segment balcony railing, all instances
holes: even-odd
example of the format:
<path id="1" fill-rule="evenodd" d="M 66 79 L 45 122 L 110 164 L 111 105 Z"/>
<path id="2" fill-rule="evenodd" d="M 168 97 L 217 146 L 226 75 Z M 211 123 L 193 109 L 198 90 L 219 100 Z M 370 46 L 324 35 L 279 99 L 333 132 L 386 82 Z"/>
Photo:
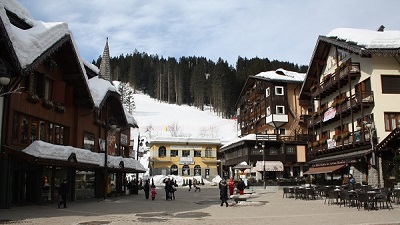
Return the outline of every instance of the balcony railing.
<path id="1" fill-rule="evenodd" d="M 326 75 L 321 83 L 313 88 L 312 93 L 312 97 L 321 96 L 322 98 L 327 96 L 334 92 L 337 89 L 342 87 L 348 83 L 350 79 L 353 79 L 360 76 L 360 64 L 358 63 L 345 63 L 345 66 L 339 68 L 334 74 L 330 74 Z"/>
<path id="2" fill-rule="evenodd" d="M 354 113 L 359 111 L 362 107 L 367 108 L 374 104 L 374 96 L 372 91 L 361 91 L 349 97 L 344 100 L 339 102 L 334 106 L 336 111 L 334 117 L 328 120 L 324 120 L 326 110 L 324 110 L 314 114 L 312 117 L 308 118 L 307 123 L 308 127 L 311 127 L 319 125 L 319 123 L 323 122 L 325 124 L 331 123 L 340 119 L 339 115 L 342 114 L 342 118 L 344 118 L 351 115 L 351 110 Z"/>
<path id="3" fill-rule="evenodd" d="M 319 141 L 310 142 L 308 146 L 309 152 L 313 156 L 330 153 L 336 151 L 346 150 L 355 146 L 366 146 L 370 145 L 370 136 L 368 131 L 362 131 L 348 132 L 336 135 L 330 139 L 326 139 L 323 142 Z"/>

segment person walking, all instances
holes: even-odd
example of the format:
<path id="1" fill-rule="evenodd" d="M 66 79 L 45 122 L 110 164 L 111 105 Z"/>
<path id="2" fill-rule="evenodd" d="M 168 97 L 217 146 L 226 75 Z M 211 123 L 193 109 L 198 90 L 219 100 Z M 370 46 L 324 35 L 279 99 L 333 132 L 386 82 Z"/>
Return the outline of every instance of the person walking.
<path id="1" fill-rule="evenodd" d="M 224 202 L 226 205 L 227 208 L 228 206 L 228 201 L 227 203 L 228 195 L 228 186 L 225 180 L 226 179 L 222 179 L 219 183 L 220 197 L 221 202 L 220 206 L 223 206 Z"/>
<path id="2" fill-rule="evenodd" d="M 232 176 L 231 178 L 230 176 L 230 178 L 227 184 L 229 188 L 229 195 L 233 195 L 234 193 L 235 183 Z"/>
<path id="3" fill-rule="evenodd" d="M 197 186 L 197 181 L 195 178 L 193 181 L 193 186 L 195 190 L 196 193 L 198 189 L 199 193 L 201 190 L 201 188 Z"/>
<path id="4" fill-rule="evenodd" d="M 189 191 L 191 191 L 192 185 L 192 179 L 189 179 L 188 183 L 189 189 Z"/>
<path id="5" fill-rule="evenodd" d="M 155 185 L 151 185 L 151 191 L 150 189 L 151 195 L 151 199 L 154 200 L 157 194 L 155 187 Z"/>
<path id="6" fill-rule="evenodd" d="M 246 186 L 245 185 L 244 180 L 243 182 L 242 178 L 239 178 L 239 180 L 237 184 L 237 188 L 239 192 L 239 195 L 243 195 L 244 194 L 244 190 Z"/>
<path id="7" fill-rule="evenodd" d="M 150 186 L 149 181 L 150 180 L 146 179 L 143 187 L 145 195 L 145 199 L 149 199 L 150 190 Z"/>
<path id="8" fill-rule="evenodd" d="M 67 179 L 64 179 L 60 186 L 58 191 L 60 196 L 61 196 L 62 200 L 63 201 L 59 202 L 58 207 L 59 209 L 62 204 L 64 208 L 67 208 L 66 201 L 67 201 L 68 189 Z"/>

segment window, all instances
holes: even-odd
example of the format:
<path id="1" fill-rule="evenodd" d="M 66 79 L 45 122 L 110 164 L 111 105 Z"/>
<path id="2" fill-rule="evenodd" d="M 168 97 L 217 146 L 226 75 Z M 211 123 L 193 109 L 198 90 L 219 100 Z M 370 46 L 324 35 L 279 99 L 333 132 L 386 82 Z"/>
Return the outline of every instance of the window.
<path id="1" fill-rule="evenodd" d="M 205 153 L 205 157 L 209 158 L 212 157 L 213 157 L 212 154 L 212 148 L 208 146 L 207 148 L 206 146 Z"/>
<path id="2" fill-rule="evenodd" d="M 286 154 L 295 154 L 295 146 L 286 146 Z"/>
<path id="3" fill-rule="evenodd" d="M 269 105 L 266 109 L 266 115 L 269 116 L 271 115 L 271 109 Z"/>
<path id="4" fill-rule="evenodd" d="M 201 150 L 195 150 L 194 153 L 194 157 L 201 157 Z"/>
<path id="5" fill-rule="evenodd" d="M 172 157 L 178 157 L 178 150 L 171 150 L 170 155 Z"/>
<path id="6" fill-rule="evenodd" d="M 190 169 L 188 165 L 184 165 L 182 168 L 182 174 L 183 176 L 187 176 L 190 175 Z"/>
<path id="7" fill-rule="evenodd" d="M 62 126 L 53 124 L 47 121 L 36 119 L 38 118 L 31 117 L 17 113 L 15 113 L 13 120 L 13 126 L 12 135 L 14 144 L 26 144 L 31 143 L 37 140 L 41 140 L 49 143 L 62 145 L 66 144 L 65 139 L 66 129 L 68 128 Z"/>
<path id="8" fill-rule="evenodd" d="M 166 157 L 166 147 L 164 146 L 160 146 L 158 152 L 158 157 Z"/>
<path id="9" fill-rule="evenodd" d="M 284 87 L 280 86 L 276 86 L 275 89 L 275 95 L 284 95 Z"/>
<path id="10" fill-rule="evenodd" d="M 176 165 L 172 165 L 170 170 L 170 174 L 173 175 L 178 175 L 178 166 Z"/>
<path id="11" fill-rule="evenodd" d="M 381 75 L 382 93 L 385 94 L 400 94 L 400 76 Z"/>
<path id="12" fill-rule="evenodd" d="M 274 147 L 270 147 L 269 150 L 269 155 L 278 155 L 278 148 Z"/>
<path id="13" fill-rule="evenodd" d="M 270 87 L 266 88 L 265 93 L 267 94 L 264 96 L 269 97 L 270 95 Z"/>
<path id="14" fill-rule="evenodd" d="M 286 107 L 282 106 L 277 105 L 276 108 L 276 114 L 285 114 L 285 108 Z"/>
<path id="15" fill-rule="evenodd" d="M 385 131 L 391 131 L 395 129 L 400 122 L 400 113 L 398 112 L 396 113 L 386 113 L 384 114 L 385 126 Z"/>
<path id="16" fill-rule="evenodd" d="M 182 150 L 182 157 L 189 157 L 190 155 L 190 150 Z"/>
<path id="17" fill-rule="evenodd" d="M 29 79 L 28 90 L 30 94 L 33 94 L 39 96 L 40 98 L 44 97 L 44 89 L 45 81 L 44 83 L 45 77 L 45 75 L 41 73 L 36 72 L 29 74 Z"/>
<path id="18" fill-rule="evenodd" d="M 278 128 L 274 129 L 274 134 L 276 134 L 285 135 L 286 131 L 286 129 L 284 128 Z"/>
<path id="19" fill-rule="evenodd" d="M 84 135 L 84 149 L 86 149 L 94 152 L 95 150 L 95 136 L 93 134 L 85 132 Z"/>
<path id="20" fill-rule="evenodd" d="M 45 82 L 44 95 L 44 99 L 48 100 L 52 100 L 51 95 L 52 91 L 53 81 L 47 78 L 46 78 Z"/>
<path id="21" fill-rule="evenodd" d="M 201 167 L 199 165 L 195 165 L 194 170 L 194 175 L 197 176 L 201 176 Z"/>

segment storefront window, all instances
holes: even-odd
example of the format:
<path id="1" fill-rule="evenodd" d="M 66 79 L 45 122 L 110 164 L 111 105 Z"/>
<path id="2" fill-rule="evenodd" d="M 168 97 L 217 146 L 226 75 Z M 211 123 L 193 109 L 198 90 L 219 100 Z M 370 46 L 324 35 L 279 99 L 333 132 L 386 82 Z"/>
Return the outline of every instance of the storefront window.
<path id="1" fill-rule="evenodd" d="M 94 152 L 95 148 L 95 136 L 93 134 L 89 133 L 86 133 L 85 131 L 84 136 L 84 149 L 86 149 Z"/>
<path id="2" fill-rule="evenodd" d="M 76 172 L 75 183 L 75 189 L 76 199 L 81 199 L 94 198 L 95 196 L 95 173 L 91 171 L 78 171 Z"/>

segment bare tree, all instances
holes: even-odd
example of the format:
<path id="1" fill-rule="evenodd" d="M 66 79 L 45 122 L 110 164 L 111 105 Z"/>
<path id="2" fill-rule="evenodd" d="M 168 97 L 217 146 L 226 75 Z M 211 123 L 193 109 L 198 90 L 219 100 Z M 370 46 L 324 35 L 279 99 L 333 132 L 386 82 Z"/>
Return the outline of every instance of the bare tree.
<path id="1" fill-rule="evenodd" d="M 172 137 L 178 137 L 180 129 L 180 127 L 177 121 L 174 121 L 172 124 L 168 125 L 168 131 L 171 133 Z"/>

